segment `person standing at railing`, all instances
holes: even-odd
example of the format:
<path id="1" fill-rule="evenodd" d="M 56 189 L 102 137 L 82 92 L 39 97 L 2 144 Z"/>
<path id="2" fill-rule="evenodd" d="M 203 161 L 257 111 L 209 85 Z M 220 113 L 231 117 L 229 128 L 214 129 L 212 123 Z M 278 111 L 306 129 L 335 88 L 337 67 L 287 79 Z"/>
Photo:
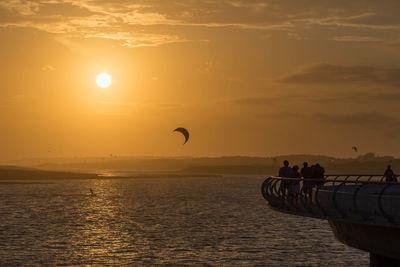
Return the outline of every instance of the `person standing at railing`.
<path id="1" fill-rule="evenodd" d="M 291 178 L 292 176 L 292 169 L 293 168 L 289 167 L 289 162 L 286 160 L 283 161 L 284 166 L 280 168 L 278 177 Z M 280 188 L 279 190 L 283 197 L 284 199 L 288 188 L 289 182 L 281 179 Z"/>
<path id="2" fill-rule="evenodd" d="M 294 181 L 290 182 L 289 190 L 290 198 L 295 200 L 295 203 L 298 204 L 298 198 L 300 191 L 300 180 L 296 180 L 298 181 Z M 292 169 L 292 178 L 296 178 L 300 179 L 302 176 L 299 171 L 299 168 L 296 164 Z"/>
<path id="3" fill-rule="evenodd" d="M 391 165 L 388 165 L 386 170 L 384 174 L 384 175 L 386 178 L 386 182 L 397 182 L 397 179 L 392 169 L 391 170 Z"/>
<path id="4" fill-rule="evenodd" d="M 317 182 L 316 183 L 317 187 L 318 186 L 322 184 L 324 180 L 324 176 L 325 170 L 323 167 L 322 168 L 318 162 L 317 165 L 316 163 L 313 169 L 312 167 L 312 178 L 319 180 L 322 180 Z"/>
<path id="5" fill-rule="evenodd" d="M 309 181 L 304 181 L 303 184 L 303 188 L 306 202 L 308 198 L 312 203 L 312 194 L 313 182 Z M 312 177 L 312 171 L 311 167 L 309 167 L 307 162 L 305 162 L 303 163 L 303 167 L 301 170 L 301 174 L 304 179 L 311 179 Z"/>

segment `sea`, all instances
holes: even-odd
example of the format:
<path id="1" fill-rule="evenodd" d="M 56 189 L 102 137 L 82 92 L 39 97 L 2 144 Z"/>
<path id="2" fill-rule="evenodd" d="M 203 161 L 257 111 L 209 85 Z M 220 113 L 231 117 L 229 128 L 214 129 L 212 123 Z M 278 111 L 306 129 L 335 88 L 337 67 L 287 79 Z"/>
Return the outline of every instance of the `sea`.
<path id="1" fill-rule="evenodd" d="M 87 180 L 29 181 L 1 181 L 0 186 L 0 266 L 192 266 L 369 266 L 369 254 L 347 246 L 336 240 L 327 221 L 284 214 L 272 210 L 261 195 L 260 188 L 264 178 L 253 176 L 187 177 L 150 178 L 137 176 L 133 179 L 115 179 L 111 178 Z"/>

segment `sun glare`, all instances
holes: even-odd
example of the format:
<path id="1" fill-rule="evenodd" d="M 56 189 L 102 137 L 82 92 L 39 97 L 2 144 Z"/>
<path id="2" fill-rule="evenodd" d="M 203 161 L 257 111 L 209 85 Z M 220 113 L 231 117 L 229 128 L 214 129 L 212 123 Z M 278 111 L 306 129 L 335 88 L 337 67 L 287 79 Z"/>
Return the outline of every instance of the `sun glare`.
<path id="1" fill-rule="evenodd" d="M 106 88 L 110 86 L 112 82 L 111 76 L 109 74 L 105 73 L 102 73 L 97 76 L 96 81 L 97 85 L 102 88 Z"/>

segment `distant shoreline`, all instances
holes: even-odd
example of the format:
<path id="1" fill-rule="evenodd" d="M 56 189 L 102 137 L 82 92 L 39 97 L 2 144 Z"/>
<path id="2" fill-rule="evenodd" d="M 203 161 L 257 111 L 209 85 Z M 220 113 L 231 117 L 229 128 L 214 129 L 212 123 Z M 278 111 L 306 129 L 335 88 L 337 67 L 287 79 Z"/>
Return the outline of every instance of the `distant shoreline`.
<path id="1" fill-rule="evenodd" d="M 355 173 L 360 174 L 383 173 L 387 165 L 391 165 L 396 175 L 400 173 L 400 159 L 388 156 L 378 156 L 373 153 L 367 153 L 356 158 L 336 158 L 314 155 L 290 155 L 265 158 L 257 157 L 244 157 L 240 156 L 234 157 L 206 158 L 141 158 L 81 159 L 76 159 L 70 162 L 66 161 L 50 160 L 46 162 L 37 161 L 24 164 L 20 163 L 24 167 L 14 166 L 0 166 L 0 180 L 29 180 L 92 179 L 135 179 L 158 178 L 216 177 L 237 176 L 266 176 L 272 174 L 277 174 L 283 160 L 288 160 L 291 166 L 297 165 L 301 167 L 304 161 L 310 164 L 320 163 L 324 168 L 326 173 Z"/>
<path id="2" fill-rule="evenodd" d="M 134 176 L 145 174 L 163 174 L 205 175 L 257 175 L 276 174 L 282 164 L 283 160 L 288 160 L 291 166 L 295 165 L 302 166 L 303 162 L 307 162 L 311 165 L 312 164 L 318 163 L 324 167 L 327 173 L 357 173 L 361 174 L 378 173 L 383 173 L 387 165 L 391 164 L 395 173 L 400 173 L 400 158 L 396 158 L 389 156 L 380 156 L 373 153 L 368 153 L 352 158 L 337 158 L 320 155 L 309 155 L 305 154 L 291 155 L 285 155 L 273 157 L 254 157 L 238 156 L 216 157 L 184 157 L 180 158 L 144 157 L 92 158 L 60 159 L 43 159 L 19 161 L 12 162 L 13 164 L 41 170 L 60 172 L 67 172 L 97 174 L 101 175 L 109 173 L 113 176 L 132 176 L 128 173 L 134 173 Z M 3 168 L 0 165 L 0 172 Z"/>
<path id="3" fill-rule="evenodd" d="M 16 167 L 10 167 L 0 167 L 0 184 L 25 183 L 23 182 L 13 182 L 16 181 L 26 181 L 45 180 L 50 182 L 60 180 L 76 180 L 99 179 L 139 179 L 162 178 L 186 178 L 190 177 L 197 178 L 213 178 L 224 177 L 220 174 L 208 174 L 200 173 L 202 174 L 171 172 L 142 172 L 131 175 L 116 175 L 93 173 L 87 173 L 60 171 L 52 171 L 28 168 Z"/>

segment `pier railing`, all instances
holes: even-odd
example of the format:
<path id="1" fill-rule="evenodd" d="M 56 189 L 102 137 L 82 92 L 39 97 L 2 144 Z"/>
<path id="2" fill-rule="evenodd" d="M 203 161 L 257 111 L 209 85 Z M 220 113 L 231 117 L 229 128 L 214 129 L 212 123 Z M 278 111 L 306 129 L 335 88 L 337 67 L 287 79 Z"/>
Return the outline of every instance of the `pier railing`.
<path id="1" fill-rule="evenodd" d="M 268 177 L 263 183 L 261 188 L 262 194 L 273 208 L 283 212 L 304 216 L 327 219 L 359 221 L 360 223 L 377 224 L 383 225 L 387 224 L 400 226 L 400 183 L 394 182 L 386 182 L 384 176 L 380 175 L 341 175 L 327 175 L 322 179 Z"/>

